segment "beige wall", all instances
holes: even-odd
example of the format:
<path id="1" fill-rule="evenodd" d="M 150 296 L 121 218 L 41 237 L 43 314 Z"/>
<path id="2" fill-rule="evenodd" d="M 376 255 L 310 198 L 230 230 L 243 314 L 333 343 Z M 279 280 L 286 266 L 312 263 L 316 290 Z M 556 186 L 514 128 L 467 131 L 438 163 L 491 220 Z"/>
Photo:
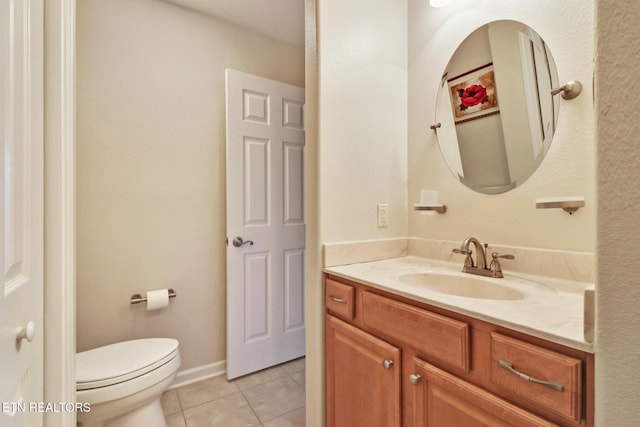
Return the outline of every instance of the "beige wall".
<path id="1" fill-rule="evenodd" d="M 520 2 L 459 0 L 448 6 L 434 10 L 425 0 L 409 0 L 409 59 L 408 107 L 409 163 L 408 196 L 410 205 L 419 201 L 420 188 L 439 190 L 440 200 L 450 208 L 445 215 L 425 216 L 409 212 L 409 236 L 461 241 L 468 236 L 474 236 L 487 243 L 595 252 L 595 157 L 592 79 L 593 67 L 593 2 L 584 0 Z M 576 100 L 561 101 L 559 125 L 549 152 L 538 170 L 522 186 L 501 195 L 484 195 L 473 191 L 458 182 L 442 159 L 436 135 L 428 126 L 436 122 L 435 101 L 442 73 L 459 43 L 474 30 L 487 22 L 500 19 L 511 19 L 525 23 L 536 30 L 548 44 L 557 64 L 560 81 L 579 80 L 584 84 L 584 91 Z M 586 207 L 571 216 L 558 209 L 535 210 L 535 198 L 553 196 L 585 196 Z"/>
<path id="2" fill-rule="evenodd" d="M 640 103 L 637 95 L 640 91 L 639 69 L 640 65 L 640 9 L 636 0 L 623 0 L 615 2 L 596 0 L 597 23 L 596 30 L 596 108 L 598 175 L 597 186 L 599 202 L 597 232 L 598 250 L 596 317 L 597 321 L 596 350 L 596 426 L 616 427 L 634 426 L 638 424 L 638 403 L 640 399 L 638 376 L 640 369 L 640 308 L 640 260 L 638 256 L 640 237 L 640 192 L 637 187 L 640 180 L 640 122 L 636 116 Z"/>
<path id="3" fill-rule="evenodd" d="M 340 241 L 405 236 L 407 232 L 407 165 L 406 127 L 407 105 L 406 1 L 318 0 L 319 109 L 320 161 L 321 238 L 323 243 Z M 377 206 L 380 202 L 389 204 L 389 228 L 377 228 Z"/>
<path id="4" fill-rule="evenodd" d="M 176 337 L 181 343 L 182 370 L 225 360 L 225 139 L 224 68 L 229 67 L 303 87 L 305 51 L 157 0 L 78 0 L 77 23 L 77 341 L 79 351 L 117 341 L 150 336 Z M 172 286 L 178 295 L 165 310 L 146 313 L 144 305 L 129 305 L 130 294 Z"/>

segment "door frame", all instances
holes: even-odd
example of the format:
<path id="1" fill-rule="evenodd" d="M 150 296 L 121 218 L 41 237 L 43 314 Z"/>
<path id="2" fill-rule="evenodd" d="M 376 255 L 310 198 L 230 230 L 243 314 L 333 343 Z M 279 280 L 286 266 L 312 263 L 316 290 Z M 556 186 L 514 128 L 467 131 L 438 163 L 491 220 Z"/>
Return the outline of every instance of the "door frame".
<path id="1" fill-rule="evenodd" d="M 45 4 L 44 31 L 44 88 L 45 92 L 44 123 L 45 154 L 44 161 L 44 287 L 46 291 L 44 297 L 44 402 L 74 402 L 76 398 L 75 369 L 75 186 L 75 90 L 76 0 L 47 0 Z M 48 413 L 44 416 L 44 425 L 58 425 L 64 427 L 76 427 L 76 415 L 72 412 Z"/>

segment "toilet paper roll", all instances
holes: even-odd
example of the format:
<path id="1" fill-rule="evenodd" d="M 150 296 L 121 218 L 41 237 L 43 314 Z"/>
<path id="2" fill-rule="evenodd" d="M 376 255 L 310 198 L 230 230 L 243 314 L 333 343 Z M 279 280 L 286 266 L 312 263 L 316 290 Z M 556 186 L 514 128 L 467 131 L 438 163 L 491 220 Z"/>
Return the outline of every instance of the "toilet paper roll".
<path id="1" fill-rule="evenodd" d="M 167 307 L 169 303 L 169 293 L 168 289 L 160 289 L 162 290 L 148 291 L 146 295 L 147 299 L 147 311 L 151 311 L 161 309 Z"/>

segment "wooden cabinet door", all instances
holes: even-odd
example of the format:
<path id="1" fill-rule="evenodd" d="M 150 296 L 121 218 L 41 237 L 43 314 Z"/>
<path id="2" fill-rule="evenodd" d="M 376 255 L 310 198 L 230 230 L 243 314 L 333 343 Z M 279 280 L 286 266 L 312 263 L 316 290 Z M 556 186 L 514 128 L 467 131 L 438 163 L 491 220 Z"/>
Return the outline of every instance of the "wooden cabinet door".
<path id="1" fill-rule="evenodd" d="M 414 358 L 413 372 L 407 372 L 406 375 L 411 375 L 410 380 L 414 387 L 414 403 L 415 413 L 412 418 L 414 427 L 450 427 L 454 426 L 479 427 L 548 427 L 557 425 L 534 415 L 509 403 L 486 391 L 419 359 Z"/>
<path id="2" fill-rule="evenodd" d="M 400 427 L 401 419 L 400 385 L 401 375 L 401 354 L 399 349 L 332 316 L 327 315 L 326 341 L 327 409 L 327 427 Z"/>

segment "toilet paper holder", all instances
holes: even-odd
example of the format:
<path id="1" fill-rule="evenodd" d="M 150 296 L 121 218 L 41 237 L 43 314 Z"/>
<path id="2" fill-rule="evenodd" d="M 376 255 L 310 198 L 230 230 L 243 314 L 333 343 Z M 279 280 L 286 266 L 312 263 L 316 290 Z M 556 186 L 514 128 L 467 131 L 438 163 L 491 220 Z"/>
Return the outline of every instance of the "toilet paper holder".
<path id="1" fill-rule="evenodd" d="M 147 302 L 147 298 L 138 293 L 139 294 L 133 294 L 131 297 L 131 304 L 137 304 L 145 302 Z M 175 291 L 171 288 L 168 289 L 168 294 L 169 298 L 175 298 L 177 295 Z"/>

